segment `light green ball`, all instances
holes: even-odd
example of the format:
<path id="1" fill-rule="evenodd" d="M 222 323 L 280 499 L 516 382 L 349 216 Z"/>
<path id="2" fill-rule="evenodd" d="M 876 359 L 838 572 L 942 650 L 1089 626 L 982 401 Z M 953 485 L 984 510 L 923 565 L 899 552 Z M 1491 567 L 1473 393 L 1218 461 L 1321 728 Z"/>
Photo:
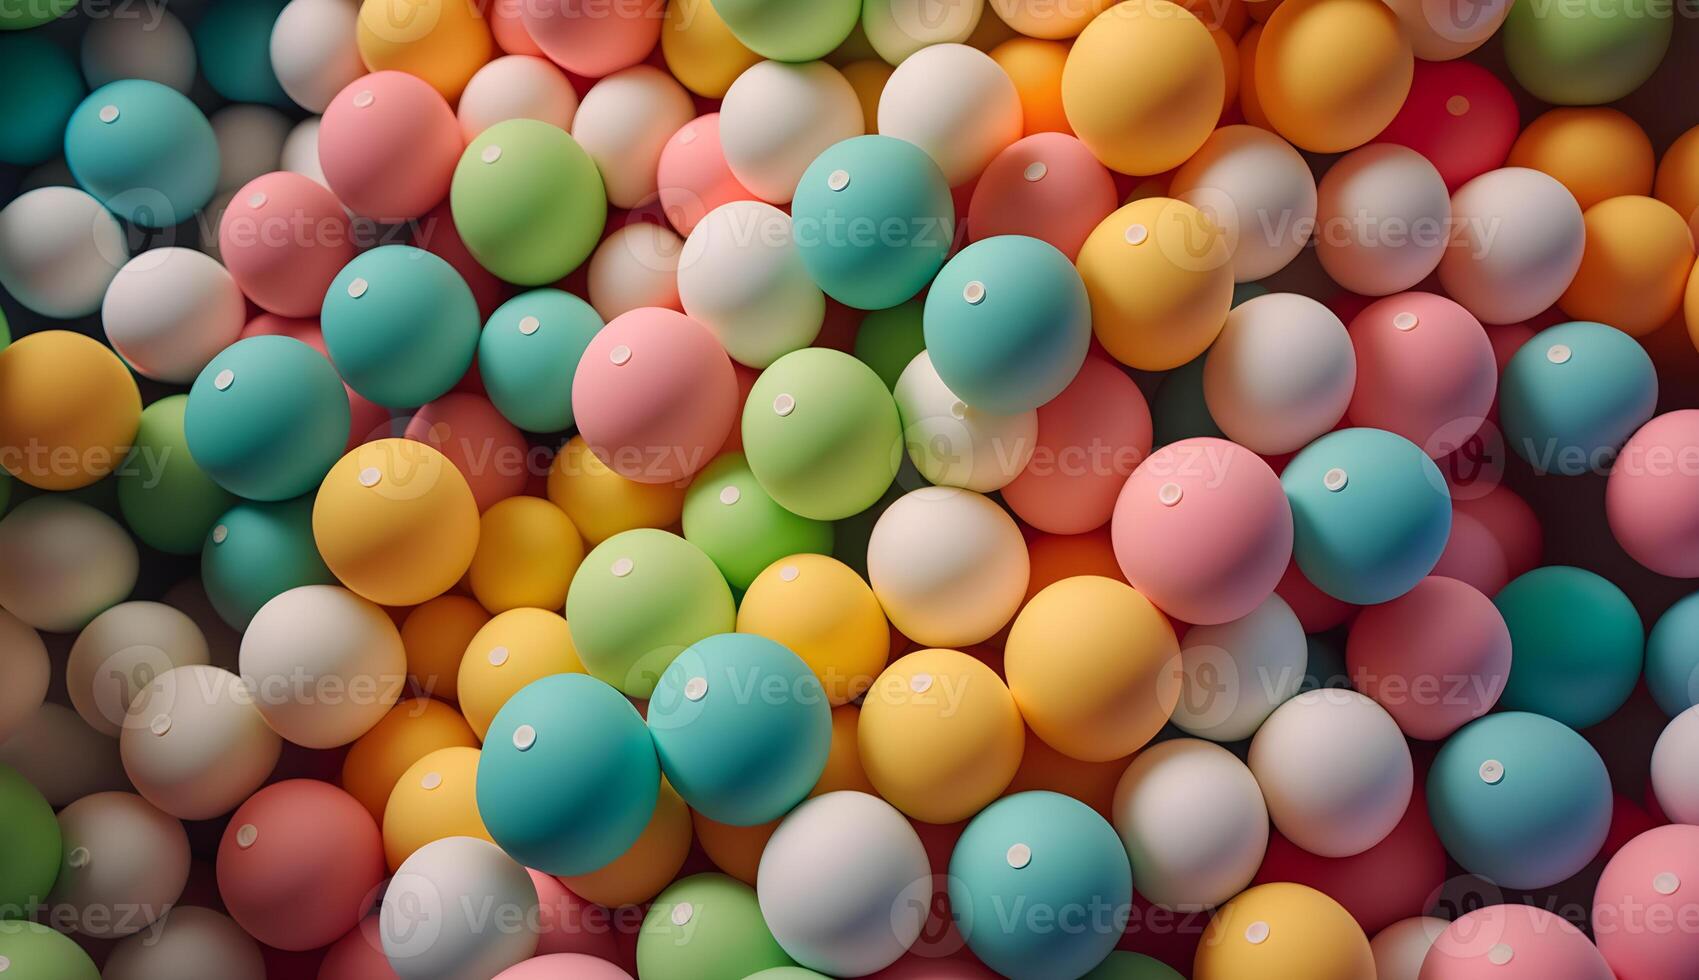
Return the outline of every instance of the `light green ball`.
<path id="1" fill-rule="evenodd" d="M 1117 951 L 1111 953 L 1104 961 L 1084 976 L 1081 980 L 1184 980 L 1183 976 L 1160 961 L 1145 955 L 1126 951 Z"/>
<path id="2" fill-rule="evenodd" d="M 453 176 L 450 198 L 451 214 L 463 241 L 480 264 L 500 278 L 524 286 L 538 286 L 554 282 L 571 273 L 590 256 L 600 240 L 607 214 L 606 190 L 595 162 L 569 134 L 553 125 L 530 119 L 513 119 L 496 124 L 479 135 L 465 150 Z"/>
<path id="3" fill-rule="evenodd" d="M 117 476 L 119 504 L 126 524 L 144 544 L 168 554 L 195 554 L 218 517 L 237 500 L 208 476 L 190 454 L 183 426 L 188 399 L 187 395 L 171 395 L 147 407 L 142 413 L 133 448 Z"/>
<path id="4" fill-rule="evenodd" d="M 337 583 L 320 555 L 312 531 L 313 494 L 291 500 L 273 503 L 240 502 L 222 514 L 204 540 L 201 552 L 201 575 L 208 597 L 220 617 L 236 630 L 245 630 L 258 610 L 275 596 L 299 586 Z"/>
<path id="5" fill-rule="evenodd" d="M 824 58 L 847 39 L 861 17 L 862 0 L 713 0 L 713 7 L 740 42 L 762 57 L 778 61 L 803 62 Z"/>
<path id="6" fill-rule="evenodd" d="M 10 964 L 8 971 L 29 980 L 100 980 L 99 972 L 88 956 L 73 939 L 46 926 L 26 921 L 0 921 L 0 953 Z"/>
<path id="7" fill-rule="evenodd" d="M 897 306 L 868 313 L 862 321 L 855 339 L 853 351 L 855 356 L 874 370 L 887 387 L 893 391 L 902 372 L 925 347 L 923 324 L 924 298 L 918 297 Z"/>
<path id="8" fill-rule="evenodd" d="M 1655 72 L 1668 50 L 1673 30 L 1673 6 L 1656 4 L 1632 5 L 1586 3 L 1579 0 L 1516 0 L 1503 28 L 1505 54 L 1509 69 L 1519 83 L 1535 97 L 1557 105 L 1595 105 L 1616 101 L 1637 89 Z"/>
<path id="9" fill-rule="evenodd" d="M 8 920 L 26 917 L 30 906 L 37 904 L 47 896 L 57 877 L 61 853 L 61 833 L 53 809 L 38 790 L 14 769 L 0 764 L 0 838 L 7 843 L 0 851 L 0 919 Z"/>
<path id="10" fill-rule="evenodd" d="M 64 15 L 76 6 L 76 0 L 0 0 L 0 30 L 10 31 L 30 29 L 49 22 Z"/>
<path id="11" fill-rule="evenodd" d="M 638 971 L 643 980 L 743 980 L 765 970 L 796 966 L 767 928 L 754 889 L 725 875 L 709 873 L 690 876 L 671 885 L 652 902 L 639 934 L 636 952 Z M 691 906 L 691 914 L 682 926 L 674 923 L 673 910 L 685 902 Z"/>
<path id="12" fill-rule="evenodd" d="M 682 517 L 684 538 L 705 551 L 733 587 L 743 591 L 774 561 L 799 553 L 831 554 L 833 539 L 832 524 L 798 516 L 775 503 L 757 481 L 742 453 L 725 453 L 697 474 L 686 493 Z"/>

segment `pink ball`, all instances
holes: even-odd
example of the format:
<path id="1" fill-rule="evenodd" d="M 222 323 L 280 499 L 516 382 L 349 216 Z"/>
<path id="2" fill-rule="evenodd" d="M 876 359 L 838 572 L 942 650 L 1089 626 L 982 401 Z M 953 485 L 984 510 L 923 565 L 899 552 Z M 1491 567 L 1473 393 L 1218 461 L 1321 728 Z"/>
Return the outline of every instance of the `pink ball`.
<path id="1" fill-rule="evenodd" d="M 1293 520 L 1280 480 L 1259 456 L 1233 443 L 1213 438 L 1192 438 L 1170 444 L 1151 455 L 1131 474 L 1115 505 L 1111 532 L 1117 559 L 1129 583 L 1169 615 L 1191 624 L 1227 623 L 1248 614 L 1273 592 L 1292 556 Z"/>
<path id="2" fill-rule="evenodd" d="M 342 203 L 359 214 L 390 224 L 421 217 L 445 198 L 464 147 L 457 117 L 438 91 L 417 76 L 397 71 L 378 71 L 355 80 L 338 94 L 324 112 L 319 133 L 319 157 L 328 185 Z"/>
<path id="3" fill-rule="evenodd" d="M 495 41 L 502 50 L 509 54 L 541 56 L 543 51 L 530 36 L 524 25 L 523 12 L 528 0 L 493 0 L 488 6 L 487 14 Z"/>
<path id="4" fill-rule="evenodd" d="M 261 308 L 286 317 L 317 317 L 328 287 L 337 274 L 355 255 L 351 223 L 338 197 L 317 182 L 294 172 L 273 172 L 254 179 L 237 191 L 223 214 L 218 233 L 220 257 L 244 294 Z"/>
<path id="5" fill-rule="evenodd" d="M 1581 931 L 1554 913 L 1528 904 L 1486 906 L 1458 918 L 1439 936 L 1423 964 L 1418 980 L 1614 980 L 1612 971 L 1600 953 Z"/>
<path id="6" fill-rule="evenodd" d="M 350 795 L 329 783 L 308 779 L 293 779 L 263 787 L 232 814 L 219 844 L 216 866 L 220 894 L 232 918 L 260 942 L 285 950 L 298 951 L 326 946 L 354 928 L 368 910 L 386 873 L 381 835 L 368 810 Z"/>
<path id="7" fill-rule="evenodd" d="M 389 410 L 370 401 L 344 384 L 351 411 L 350 435 L 346 448 L 350 450 L 367 442 L 394 435 Z M 319 323 L 316 319 L 290 319 L 271 314 L 263 314 L 250 321 L 243 329 L 241 337 L 268 335 L 287 336 L 304 342 L 328 359 Z"/>
<path id="8" fill-rule="evenodd" d="M 1496 538 L 1504 553 L 1507 574 L 1512 580 L 1543 563 L 1543 530 L 1535 511 L 1516 493 L 1499 484 L 1482 495 L 1454 493 L 1453 512 L 1471 515 L 1481 522 Z"/>
<path id="9" fill-rule="evenodd" d="M 1637 562 L 1656 573 L 1676 578 L 1699 578 L 1699 447 L 1699 410 L 1689 409 L 1662 414 L 1645 423 L 1628 441 L 1612 466 L 1606 487 L 1605 510 L 1611 530 L 1618 543 Z"/>
<path id="10" fill-rule="evenodd" d="M 320 964 L 317 980 L 396 980 L 396 976 L 382 948 L 378 916 L 372 915 L 362 919 L 357 927 L 351 930 L 329 948 Z"/>
<path id="11" fill-rule="evenodd" d="M 487 509 L 495 503 L 523 492 L 527 482 L 528 447 L 524 437 L 485 397 L 464 392 L 451 392 L 419 409 L 407 424 L 404 434 L 406 438 L 429 444 L 449 459 L 468 481 L 480 511 Z"/>
<path id="12" fill-rule="evenodd" d="M 643 61 L 658 42 L 662 23 L 655 4 L 640 2 L 610 2 L 606 0 L 556 0 L 548 3 L 521 3 L 522 17 L 527 33 L 545 55 L 567 70 L 591 78 L 598 78 Z"/>
<path id="13" fill-rule="evenodd" d="M 605 960 L 579 954 L 564 953 L 539 956 L 513 966 L 496 975 L 495 980 L 633 980 L 628 973 Z"/>
<path id="14" fill-rule="evenodd" d="M 1428 159 L 1440 173 L 1450 191 L 1478 175 L 1503 166 L 1520 129 L 1520 115 L 1510 90 L 1487 69 L 1467 61 L 1432 62 L 1417 60 L 1409 94 L 1398 114 L 1375 141 L 1407 146 Z"/>
<path id="15" fill-rule="evenodd" d="M 453 220 L 449 203 L 443 200 L 417 223 L 417 230 L 412 240 L 413 245 L 431 252 L 449 263 L 471 289 L 481 315 L 485 320 L 515 292 L 510 286 L 478 263 L 464 243 Z"/>
<path id="16" fill-rule="evenodd" d="M 572 405 L 577 428 L 594 454 L 617 473 L 636 482 L 656 484 L 683 480 L 701 469 L 720 451 L 737 420 L 738 386 L 732 362 L 711 332 L 697 321 L 675 311 L 651 307 L 632 310 L 614 319 L 596 334 L 579 361 L 572 385 Z"/>
<path id="17" fill-rule="evenodd" d="M 1350 321 L 1349 334 L 1356 354 L 1357 382 L 1345 415 L 1353 425 L 1388 430 L 1424 448 L 1432 458 L 1441 458 L 1465 443 L 1481 426 L 1496 396 L 1498 374 L 1491 343 L 1481 325 L 1465 308 L 1444 297 L 1422 292 L 1407 292 L 1377 300 Z"/>
<path id="18" fill-rule="evenodd" d="M 1622 847 L 1606 866 L 1596 888 L 1592 912 L 1592 924 L 1600 952 L 1620 980 L 1694 980 L 1699 977 L 1699 929 L 1693 928 L 1699 905 L 1699 825 L 1668 825 L 1644 832 Z"/>
<path id="19" fill-rule="evenodd" d="M 1045 241 L 1075 260 L 1088 235 L 1117 207 L 1118 200 L 1112 175 L 1076 137 L 1058 132 L 1042 132 L 1020 139 L 997 154 L 977 180 L 968 209 L 968 236 L 975 241 L 1000 235 L 1024 235 Z"/>
<path id="20" fill-rule="evenodd" d="M 1031 461 L 1014 480 L 1002 489 L 1003 497 L 1019 518 L 1034 527 L 1054 534 L 1076 534 L 1093 530 L 1110 521 L 1118 495 L 1128 476 L 1151 451 L 1152 421 L 1145 399 L 1136 385 L 1118 366 L 1101 357 L 1088 357 L 1072 382 L 1055 398 L 1037 409 L 1037 442 Z"/>
<path id="21" fill-rule="evenodd" d="M 666 218 L 680 235 L 687 236 L 707 213 L 726 203 L 755 199 L 755 195 L 744 187 L 731 172 L 724 153 L 720 137 L 720 114 L 716 112 L 703 115 L 687 123 L 671 136 L 663 148 L 658 162 L 657 177 L 659 201 Z"/>
<path id="22" fill-rule="evenodd" d="M 1333 629 L 1347 622 L 1359 608 L 1323 592 L 1307 579 L 1294 561 L 1290 561 L 1285 572 L 1274 590 L 1288 605 L 1298 618 L 1305 633 L 1318 633 Z"/>
<path id="23" fill-rule="evenodd" d="M 1403 595 L 1391 601 L 1362 609 L 1349 630 L 1346 649 L 1347 672 L 1355 688 L 1384 707 L 1408 737 L 1437 741 L 1493 708 L 1504 689 L 1511 665 L 1512 649 L 1509 631 L 1493 601 L 1472 586 L 1451 578 L 1429 576 Z"/>
<path id="24" fill-rule="evenodd" d="M 539 899 L 539 941 L 536 952 L 538 956 L 566 953 L 573 953 L 604 960 L 617 960 L 619 953 L 615 938 L 614 913 L 604 907 L 588 902 L 569 890 L 559 879 L 532 869 L 527 869 Z"/>
<path id="25" fill-rule="evenodd" d="M 1444 551 L 1430 574 L 1463 581 L 1489 597 L 1495 596 L 1511 579 L 1504 550 L 1497 537 L 1479 517 L 1456 507 L 1454 503 L 1452 524 Z"/>

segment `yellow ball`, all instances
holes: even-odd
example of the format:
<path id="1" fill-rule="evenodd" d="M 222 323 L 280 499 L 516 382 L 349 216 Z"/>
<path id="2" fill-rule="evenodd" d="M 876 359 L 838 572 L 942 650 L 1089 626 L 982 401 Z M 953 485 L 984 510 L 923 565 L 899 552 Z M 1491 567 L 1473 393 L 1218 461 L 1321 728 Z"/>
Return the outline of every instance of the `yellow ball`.
<path id="1" fill-rule="evenodd" d="M 586 672 L 572 641 L 567 621 L 555 612 L 533 608 L 518 608 L 495 615 L 472 639 L 461 658 L 457 681 L 460 709 L 479 738 L 483 738 L 496 713 L 519 690 L 536 679 L 557 674 Z"/>
<path id="2" fill-rule="evenodd" d="M 1351 915 L 1334 900 L 1313 888 L 1291 883 L 1272 883 L 1249 889 L 1218 909 L 1202 937 L 1195 957 L 1192 980 L 1361 980 L 1377 975 L 1369 940 Z"/>
<path id="3" fill-rule="evenodd" d="M 1382 0 L 1286 0 L 1271 15 L 1257 44 L 1254 81 L 1261 110 L 1280 134 L 1300 148 L 1320 153 L 1341 152 L 1369 142 L 1389 124 L 1401 108 L 1412 84 L 1414 60 L 1411 44 L 1400 29 L 1398 18 Z"/>
<path id="4" fill-rule="evenodd" d="M 1035 733 L 1060 752 L 1083 761 L 1102 762 L 1127 756 L 1147 744 L 1168 721 L 1179 698 L 1183 674 L 1178 641 L 1166 616 L 1131 586 L 1105 577 L 1079 576 L 1064 579 L 1040 591 L 1016 617 L 1005 647 L 1005 677 L 1022 717 Z"/>
<path id="5" fill-rule="evenodd" d="M 862 108 L 866 132 L 877 133 L 877 113 L 879 101 L 886 83 L 894 72 L 894 68 L 883 61 L 870 59 L 852 62 L 839 70 L 855 91 Z"/>
<path id="6" fill-rule="evenodd" d="M 586 552 L 581 535 L 566 514 L 549 500 L 518 495 L 496 503 L 482 514 L 477 549 L 469 569 L 470 587 L 480 603 L 493 614 L 522 607 L 553 609 L 563 608 L 570 583 Z"/>
<path id="7" fill-rule="evenodd" d="M 989 8 L 1013 30 L 1033 38 L 1052 39 L 1063 39 L 1075 37 L 1099 14 L 1113 5 L 1117 0 L 1075 0 L 1061 4 L 1053 0 L 989 0 Z"/>
<path id="8" fill-rule="evenodd" d="M 1539 170 L 1559 181 L 1573 194 L 1583 211 L 1610 197 L 1654 193 L 1654 151 L 1649 137 L 1631 117 L 1617 110 L 1603 107 L 1560 107 L 1549 110 L 1532 121 L 1517 138 L 1504 165 Z M 1684 142 L 1692 146 L 1687 155 L 1694 161 L 1691 204 L 1699 209 L 1699 140 L 1682 140 L 1672 145 L 1657 170 L 1657 196 L 1686 217 L 1691 212 L 1666 193 L 1666 174 L 1671 175 L 1670 188 L 1675 185 L 1673 161 L 1679 158 Z"/>
<path id="9" fill-rule="evenodd" d="M 1129 175 L 1149 175 L 1172 169 L 1185 161 L 1203 144 L 1218 122 L 1224 100 L 1225 80 L 1218 48 L 1201 21 L 1169 0 L 1127 0 L 1098 15 L 1081 33 L 1069 53 L 1062 78 L 1061 94 L 1066 114 L 1077 136 L 1105 166 Z"/>
<path id="10" fill-rule="evenodd" d="M 671 882 L 689 854 L 693 837 L 691 811 L 667 781 L 663 778 L 654 814 L 639 838 L 626 852 L 604 867 L 588 874 L 562 877 L 561 881 L 574 893 L 590 902 L 610 908 L 639 904 L 650 900 Z"/>
<path id="11" fill-rule="evenodd" d="M 709 0 L 669 0 L 661 33 L 661 50 L 668 69 L 685 87 L 705 98 L 722 98 L 733 82 L 744 70 L 764 59 L 739 42 Z"/>
<path id="12" fill-rule="evenodd" d="M 479 537 L 479 510 L 465 478 L 443 454 L 423 443 L 406 439 L 382 439 L 355 448 L 333 466 L 319 488 L 313 511 L 314 540 L 327 566 L 348 589 L 376 603 L 389 606 L 413 606 L 436 597 L 455 585 L 470 565 Z"/>
<path id="13" fill-rule="evenodd" d="M 1680 310 L 1695 257 L 1694 243 L 1687 222 L 1670 206 L 1651 197 L 1622 196 L 1601 201 L 1584 211 L 1585 246 L 1581 264 L 1570 285 L 1558 300 L 1559 307 L 1573 319 L 1607 323 L 1633 336 L 1644 336 L 1659 328 Z"/>
<path id="14" fill-rule="evenodd" d="M 452 702 L 457 700 L 457 680 L 460 662 L 473 637 L 490 619 L 490 614 L 474 599 L 461 595 L 447 594 L 428 601 L 408 612 L 400 627 L 408 664 L 409 684 L 426 693 Z"/>
<path id="15" fill-rule="evenodd" d="M 1062 77 L 1069 53 L 1069 44 L 1062 42 L 1018 36 L 995 47 L 989 53 L 1015 84 L 1022 105 L 1025 135 L 1046 132 L 1072 133 L 1062 100 Z"/>
<path id="16" fill-rule="evenodd" d="M 478 739 L 461 715 L 445 703 L 428 698 L 412 698 L 398 702 L 375 726 L 353 743 L 344 759 L 341 775 L 342 787 L 370 811 L 376 820 L 382 821 L 388 800 L 400 777 L 418 760 L 439 749 L 454 747 L 477 748 Z"/>
<path id="17" fill-rule="evenodd" d="M 559 452 L 551 465 L 547 483 L 547 495 L 572 521 L 590 547 L 620 532 L 637 528 L 666 528 L 678 523 L 682 512 L 685 491 L 683 486 L 668 484 L 645 484 L 627 480 L 609 468 L 589 450 L 581 436 L 574 436 Z"/>
<path id="18" fill-rule="evenodd" d="M 1165 197 L 1149 197 L 1129 203 L 1107 217 L 1087 238 L 1076 262 L 1091 301 L 1094 334 L 1113 358 L 1140 370 L 1159 371 L 1181 366 L 1205 351 L 1220 333 L 1231 305 L 1234 282 L 1226 233 L 1203 213 L 1188 203 Z"/>
<path id="19" fill-rule="evenodd" d="M 843 704 L 861 695 L 885 667 L 889 653 L 890 633 L 887 619 L 869 584 L 850 567 L 828 556 L 801 553 L 770 565 L 750 584 L 737 615 L 737 631 L 763 636 L 782 644 L 803 659 L 820 680 L 832 705 Z"/>
<path id="20" fill-rule="evenodd" d="M 393 0 L 363 0 L 357 22 L 357 44 L 363 61 L 371 71 L 396 70 L 419 76 L 453 104 L 475 72 L 493 57 L 495 47 L 491 31 L 474 0 L 410 0 L 400 5 Z"/>
<path id="21" fill-rule="evenodd" d="M 52 330 L 27 335 L 0 350 L 0 467 L 26 484 L 48 491 L 72 490 L 91 485 L 115 470 L 125 458 L 139 426 L 141 399 L 135 379 L 115 353 L 100 342 L 70 331 Z"/>
<path id="22" fill-rule="evenodd" d="M 386 860 L 393 873 L 409 855 L 425 845 L 447 837 L 462 836 L 491 840 L 478 812 L 475 794 L 479 749 L 471 747 L 448 747 L 431 752 L 417 760 L 402 773 L 390 794 L 382 819 L 382 835 Z"/>
<path id="23" fill-rule="evenodd" d="M 906 655 L 888 667 L 869 691 L 863 703 L 858 732 L 861 760 L 867 775 L 882 797 L 907 815 L 928 823 L 953 823 L 971 817 L 1005 791 L 1018 769 L 1023 751 L 1025 730 L 1013 697 L 995 671 L 972 656 L 955 650 L 927 649 Z"/>

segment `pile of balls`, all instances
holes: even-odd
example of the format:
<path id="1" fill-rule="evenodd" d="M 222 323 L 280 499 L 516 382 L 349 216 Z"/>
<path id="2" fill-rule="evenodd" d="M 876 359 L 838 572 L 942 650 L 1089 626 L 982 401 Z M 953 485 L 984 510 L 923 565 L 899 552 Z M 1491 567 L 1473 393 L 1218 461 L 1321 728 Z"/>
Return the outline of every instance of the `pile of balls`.
<path id="1" fill-rule="evenodd" d="M 917 980 L 1699 980 L 1699 594 L 1681 580 L 1699 578 L 1699 133 L 1674 75 L 1683 46 L 1672 4 L 1395 0 L 0 0 L 0 980 L 717 980 L 876 977 Z"/>

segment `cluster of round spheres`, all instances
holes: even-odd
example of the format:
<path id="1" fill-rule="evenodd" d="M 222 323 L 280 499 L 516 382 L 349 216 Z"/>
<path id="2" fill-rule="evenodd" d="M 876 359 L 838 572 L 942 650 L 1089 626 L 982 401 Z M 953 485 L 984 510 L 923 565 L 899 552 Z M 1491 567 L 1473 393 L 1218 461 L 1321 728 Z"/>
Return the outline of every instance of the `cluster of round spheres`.
<path id="1" fill-rule="evenodd" d="M 0 8 L 0 980 L 717 980 L 879 977 L 897 980 L 1694 980 L 1699 977 L 1699 592 L 1699 440 L 1699 127 L 1658 148 L 1627 107 L 1679 115 L 1689 101 L 1641 90 L 1671 46 L 1673 7 L 1492 0 L 926 0 L 29 0 Z"/>

